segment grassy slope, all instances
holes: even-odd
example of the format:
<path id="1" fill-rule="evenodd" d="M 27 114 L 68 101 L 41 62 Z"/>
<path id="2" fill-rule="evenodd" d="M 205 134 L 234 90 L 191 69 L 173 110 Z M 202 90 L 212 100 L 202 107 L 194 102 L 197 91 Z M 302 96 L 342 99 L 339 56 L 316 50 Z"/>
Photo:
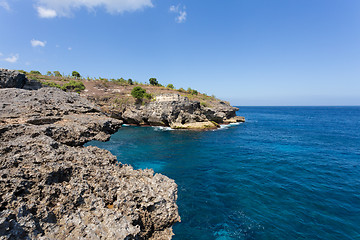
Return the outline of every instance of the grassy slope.
<path id="1" fill-rule="evenodd" d="M 149 84 L 136 82 L 132 85 L 128 84 L 127 81 L 120 80 L 110 80 L 101 78 L 97 79 L 84 79 L 82 78 L 78 79 L 68 76 L 63 76 L 59 77 L 30 73 L 21 71 L 30 79 L 36 80 L 45 85 L 60 87 L 70 83 L 78 82 L 82 82 L 85 87 L 85 90 L 76 90 L 83 96 L 93 100 L 103 106 L 106 106 L 114 108 L 119 107 L 122 105 L 130 104 L 134 104 L 135 100 L 131 95 L 131 91 L 135 86 L 139 86 L 143 88 L 154 97 L 161 94 L 170 93 L 176 93 L 189 98 L 190 100 L 199 101 L 202 105 L 210 107 L 216 102 L 222 101 L 213 96 L 209 96 L 205 94 L 199 93 L 195 94 L 181 89 L 180 90 L 167 88 L 162 86 L 153 86 Z M 152 100 L 144 99 L 144 103 Z M 67 90 L 71 92 L 71 89 Z"/>

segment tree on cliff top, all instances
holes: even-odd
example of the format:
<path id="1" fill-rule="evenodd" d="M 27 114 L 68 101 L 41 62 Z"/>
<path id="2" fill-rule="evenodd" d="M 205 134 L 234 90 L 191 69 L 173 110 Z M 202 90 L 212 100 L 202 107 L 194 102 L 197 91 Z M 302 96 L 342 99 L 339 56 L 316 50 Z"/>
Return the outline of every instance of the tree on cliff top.
<path id="1" fill-rule="evenodd" d="M 158 86 L 159 84 L 156 78 L 150 78 L 149 80 L 150 84 L 154 86 Z"/>
<path id="2" fill-rule="evenodd" d="M 80 78 L 81 77 L 79 73 L 77 71 L 73 71 L 72 74 L 72 76 L 76 78 Z"/>

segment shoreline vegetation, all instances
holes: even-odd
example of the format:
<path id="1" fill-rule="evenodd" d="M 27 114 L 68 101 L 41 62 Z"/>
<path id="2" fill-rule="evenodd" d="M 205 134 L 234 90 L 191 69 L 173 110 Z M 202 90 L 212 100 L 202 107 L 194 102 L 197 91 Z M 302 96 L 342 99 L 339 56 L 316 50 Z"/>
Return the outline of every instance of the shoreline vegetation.
<path id="1" fill-rule="evenodd" d="M 45 75 L 35 70 L 28 72 L 19 69 L 19 72 L 23 74 L 31 81 L 39 82 L 43 86 L 55 87 L 68 92 L 76 92 L 99 106 L 103 112 L 112 117 L 122 120 L 126 124 L 144 126 L 164 126 L 176 129 L 199 130 L 210 130 L 220 128 L 220 125 L 238 122 L 244 122 L 246 118 L 237 116 L 236 115 L 237 108 L 231 107 L 229 102 L 224 101 L 217 99 L 214 95 L 210 96 L 197 90 L 190 88 L 176 88 L 170 83 L 165 86 L 158 82 L 157 78 L 150 78 L 148 83 L 139 82 L 134 80 L 121 78 L 115 79 L 82 77 L 79 72 L 73 71 L 71 75 L 62 74 L 58 71 L 48 71 Z"/>

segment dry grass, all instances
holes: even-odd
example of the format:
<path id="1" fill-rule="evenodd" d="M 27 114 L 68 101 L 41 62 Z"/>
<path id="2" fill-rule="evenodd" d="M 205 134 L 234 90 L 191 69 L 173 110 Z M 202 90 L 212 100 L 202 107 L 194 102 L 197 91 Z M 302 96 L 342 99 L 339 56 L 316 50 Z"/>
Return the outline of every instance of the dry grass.
<path id="1" fill-rule="evenodd" d="M 90 99 L 97 101 L 101 105 L 110 105 L 113 107 L 117 107 L 129 104 L 135 104 L 135 99 L 131 95 L 131 90 L 136 86 L 140 86 L 143 88 L 154 97 L 158 95 L 170 93 L 175 93 L 188 98 L 193 101 L 199 101 L 204 107 L 210 107 L 214 104 L 212 103 L 222 101 L 212 96 L 200 93 L 196 94 L 192 94 L 186 91 L 172 89 L 161 86 L 154 86 L 147 84 L 135 82 L 133 85 L 129 85 L 126 81 L 118 82 L 120 81 L 110 81 L 107 79 L 102 78 L 96 79 L 86 79 L 84 78 L 78 79 L 68 76 L 63 76 L 59 77 L 27 73 L 26 74 L 29 79 L 33 79 L 45 84 L 53 83 L 61 86 L 70 81 L 73 80 L 81 81 L 85 86 L 85 90 L 81 91 L 81 95 Z M 144 99 L 143 103 L 151 101 Z"/>

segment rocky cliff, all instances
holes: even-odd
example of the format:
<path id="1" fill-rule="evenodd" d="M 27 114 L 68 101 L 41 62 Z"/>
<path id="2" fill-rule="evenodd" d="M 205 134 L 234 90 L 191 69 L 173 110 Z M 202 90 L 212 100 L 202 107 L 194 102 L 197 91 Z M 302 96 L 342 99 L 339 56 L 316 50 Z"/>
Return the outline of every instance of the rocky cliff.
<path id="1" fill-rule="evenodd" d="M 21 88 L 26 84 L 27 80 L 25 75 L 15 70 L 11 70 L 5 69 L 0 68 L 0 88 Z"/>
<path id="2" fill-rule="evenodd" d="M 125 123 L 141 125 L 166 126 L 176 129 L 210 129 L 217 128 L 219 124 L 224 124 L 244 121 L 243 117 L 236 116 L 236 111 L 239 109 L 228 104 L 220 101 L 212 103 L 212 106 L 203 106 L 197 101 L 191 101 L 186 97 L 176 94 L 170 93 L 172 94 L 163 94 L 158 96 L 151 102 L 144 104 L 127 105 L 122 108 L 114 108 L 110 111 L 112 116 L 119 119 L 122 119 Z"/>
<path id="3" fill-rule="evenodd" d="M 81 79 L 76 82 L 82 84 L 85 90 L 81 92 L 81 96 L 91 101 L 100 107 L 101 111 L 128 124 L 144 125 L 165 126 L 178 129 L 201 129 L 199 130 L 219 128 L 219 124 L 225 124 L 245 121 L 244 117 L 236 116 L 237 108 L 233 107 L 228 103 L 194 90 L 190 91 L 172 89 L 161 86 L 155 86 L 138 83 L 135 85 L 115 80 L 109 81 L 105 79 L 97 80 L 89 80 Z M 74 84 L 74 78 L 64 77 L 46 76 L 39 73 L 26 73 L 30 80 L 26 79 L 24 74 L 12 70 L 0 69 L 0 87 L 20 87 L 24 86 L 25 89 L 39 89 L 42 85 L 62 88 L 64 84 Z M 143 99 L 140 103 L 131 96 L 131 91 L 135 86 L 140 87 L 150 95 L 152 99 Z"/>
<path id="4" fill-rule="evenodd" d="M 156 174 L 151 170 L 135 170 L 131 167 L 117 162 L 116 158 L 109 152 L 95 147 L 82 147 L 84 143 L 94 139 L 104 141 L 121 126 L 122 121 L 106 117 L 95 105 L 73 93 L 66 93 L 56 88 L 44 88 L 34 91 L 4 88 L 0 90 L 0 239 L 172 239 L 172 225 L 180 220 L 176 203 L 177 195 L 177 186 L 174 181 L 160 174 Z M 19 86 L 8 82 L 1 77 L 1 86 Z"/>

